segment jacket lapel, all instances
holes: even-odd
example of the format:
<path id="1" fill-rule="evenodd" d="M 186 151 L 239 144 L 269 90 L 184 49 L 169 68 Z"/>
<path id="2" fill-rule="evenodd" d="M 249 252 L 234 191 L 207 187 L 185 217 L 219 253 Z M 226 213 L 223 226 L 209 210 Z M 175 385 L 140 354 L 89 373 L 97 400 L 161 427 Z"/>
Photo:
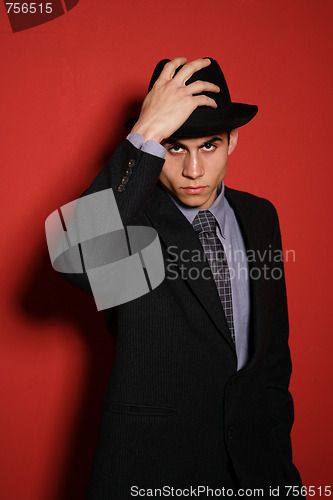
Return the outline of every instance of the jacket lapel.
<path id="1" fill-rule="evenodd" d="M 168 252 L 172 252 L 172 262 L 176 264 L 188 279 L 183 280 L 192 290 L 194 294 L 205 310 L 219 331 L 234 350 L 234 346 L 221 303 L 216 286 L 198 236 L 189 222 L 176 206 L 162 187 L 158 184 L 153 194 L 146 203 L 144 211 L 157 231 Z M 184 249 L 186 252 L 186 258 L 184 258 Z"/>

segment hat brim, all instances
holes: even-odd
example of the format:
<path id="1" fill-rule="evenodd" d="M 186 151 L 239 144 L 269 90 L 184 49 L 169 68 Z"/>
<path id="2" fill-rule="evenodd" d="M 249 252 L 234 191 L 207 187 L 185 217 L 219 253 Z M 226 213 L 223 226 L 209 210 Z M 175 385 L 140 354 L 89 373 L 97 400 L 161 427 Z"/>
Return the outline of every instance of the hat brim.
<path id="1" fill-rule="evenodd" d="M 242 126 L 246 124 L 255 117 L 259 108 L 255 105 L 232 102 L 228 107 L 223 110 L 206 106 L 201 106 L 196 109 L 185 122 L 173 135 L 173 137 L 202 137 L 231 130 Z M 131 130 L 139 117 L 137 116 L 125 122 L 124 126 Z"/>

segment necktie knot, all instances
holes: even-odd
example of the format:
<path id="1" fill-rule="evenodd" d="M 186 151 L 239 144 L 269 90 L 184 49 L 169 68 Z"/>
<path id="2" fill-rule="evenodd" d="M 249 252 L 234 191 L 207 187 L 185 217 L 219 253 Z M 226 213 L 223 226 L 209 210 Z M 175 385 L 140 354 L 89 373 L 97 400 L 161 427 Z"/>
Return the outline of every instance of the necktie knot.
<path id="1" fill-rule="evenodd" d="M 216 228 L 217 222 L 214 215 L 208 210 L 199 210 L 198 214 L 195 217 L 192 224 L 196 232 L 201 233 L 211 233 L 216 234 Z"/>

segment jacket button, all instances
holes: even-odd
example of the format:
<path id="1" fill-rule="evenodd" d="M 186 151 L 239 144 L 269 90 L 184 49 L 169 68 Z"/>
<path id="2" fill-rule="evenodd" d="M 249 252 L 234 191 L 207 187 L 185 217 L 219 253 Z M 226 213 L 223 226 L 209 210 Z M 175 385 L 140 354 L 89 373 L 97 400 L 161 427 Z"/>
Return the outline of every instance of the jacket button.
<path id="1" fill-rule="evenodd" d="M 133 167 L 135 165 L 135 161 L 136 160 L 132 159 L 128 162 L 128 165 L 129 167 Z"/>
<path id="2" fill-rule="evenodd" d="M 229 440 L 233 439 L 234 433 L 234 427 L 232 426 L 230 426 L 228 430 L 227 437 L 228 435 L 228 439 L 231 439 Z"/>
<path id="3" fill-rule="evenodd" d="M 129 176 L 132 174 L 132 168 L 130 167 L 128 167 L 125 173 L 128 177 Z"/>
<path id="4" fill-rule="evenodd" d="M 118 186 L 118 192 L 123 192 L 125 190 L 125 186 L 122 184 Z"/>
<path id="5" fill-rule="evenodd" d="M 122 184 L 125 184 L 123 185 L 127 184 L 128 180 L 129 180 L 127 176 L 126 176 L 122 178 Z"/>

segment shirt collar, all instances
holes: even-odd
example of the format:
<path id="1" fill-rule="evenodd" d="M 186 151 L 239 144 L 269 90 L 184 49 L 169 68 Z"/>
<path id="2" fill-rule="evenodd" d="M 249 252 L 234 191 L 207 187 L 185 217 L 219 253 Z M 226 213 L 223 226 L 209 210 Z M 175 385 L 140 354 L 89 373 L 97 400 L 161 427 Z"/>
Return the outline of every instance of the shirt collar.
<path id="1" fill-rule="evenodd" d="M 223 237 L 223 230 L 225 226 L 225 219 L 226 215 L 225 210 L 225 194 L 224 196 L 225 188 L 224 183 L 225 182 L 221 181 L 217 188 L 217 196 L 211 206 L 207 208 L 215 217 L 219 226 L 221 233 Z M 195 217 L 199 211 L 199 209 L 195 207 L 190 207 L 182 203 L 170 192 L 166 190 L 168 194 L 178 208 L 188 220 L 192 224 Z"/>

